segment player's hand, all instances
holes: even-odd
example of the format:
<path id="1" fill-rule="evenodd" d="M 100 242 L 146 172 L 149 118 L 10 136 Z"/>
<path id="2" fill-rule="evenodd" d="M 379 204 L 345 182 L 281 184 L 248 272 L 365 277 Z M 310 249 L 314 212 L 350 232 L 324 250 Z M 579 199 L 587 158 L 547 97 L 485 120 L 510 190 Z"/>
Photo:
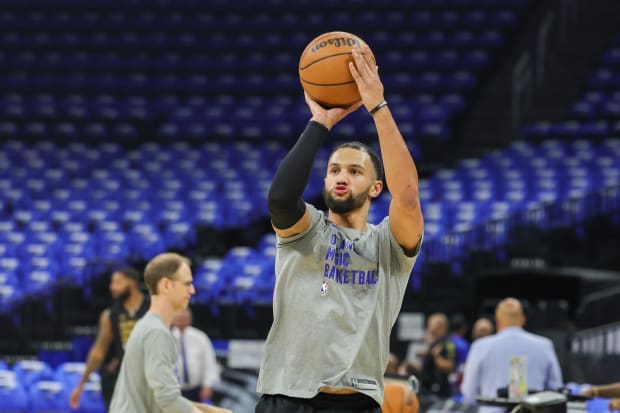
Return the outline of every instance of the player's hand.
<path id="1" fill-rule="evenodd" d="M 620 398 L 614 398 L 610 400 L 609 405 L 609 410 L 620 410 Z"/>
<path id="2" fill-rule="evenodd" d="M 590 387 L 582 392 L 582 395 L 589 397 L 594 397 L 594 394 L 593 387 Z"/>
<path id="3" fill-rule="evenodd" d="M 312 120 L 322 124 L 324 126 L 329 130 L 336 124 L 345 117 L 356 110 L 362 105 L 361 101 L 353 103 L 352 105 L 343 108 L 337 107 L 326 109 L 314 100 L 304 91 L 305 100 L 312 114 Z"/>
<path id="4" fill-rule="evenodd" d="M 358 46 L 352 48 L 353 61 L 349 63 L 349 69 L 357 85 L 363 103 L 368 112 L 384 100 L 384 88 L 378 73 L 378 67 L 372 57 L 372 53 L 367 45 L 360 49 Z"/>
<path id="5" fill-rule="evenodd" d="M 70 396 L 70 407 L 73 409 L 78 409 L 80 405 L 80 398 L 83 390 L 83 386 L 82 385 L 78 385 L 72 392 Z"/>

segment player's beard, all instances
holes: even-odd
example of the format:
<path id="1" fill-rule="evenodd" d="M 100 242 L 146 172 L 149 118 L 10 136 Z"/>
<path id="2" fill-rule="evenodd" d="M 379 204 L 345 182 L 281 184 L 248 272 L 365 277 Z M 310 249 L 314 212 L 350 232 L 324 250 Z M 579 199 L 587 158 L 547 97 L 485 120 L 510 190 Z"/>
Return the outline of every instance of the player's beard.
<path id="1" fill-rule="evenodd" d="M 337 199 L 333 197 L 330 191 L 324 188 L 323 195 L 324 201 L 329 210 L 335 213 L 341 214 L 345 214 L 360 208 L 363 206 L 369 194 L 371 188 L 370 186 L 367 190 L 355 196 L 350 190 L 346 197 Z"/>
<path id="2" fill-rule="evenodd" d="M 132 288 L 128 287 L 122 291 L 118 296 L 114 297 L 114 300 L 122 304 L 124 304 L 129 298 L 131 294 L 131 289 Z"/>

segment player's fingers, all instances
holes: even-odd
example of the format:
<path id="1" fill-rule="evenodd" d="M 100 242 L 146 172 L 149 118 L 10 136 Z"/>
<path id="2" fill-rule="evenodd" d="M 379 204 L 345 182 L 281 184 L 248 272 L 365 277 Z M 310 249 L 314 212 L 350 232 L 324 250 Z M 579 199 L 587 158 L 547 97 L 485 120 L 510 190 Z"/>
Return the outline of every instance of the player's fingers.
<path id="1" fill-rule="evenodd" d="M 318 107 L 319 106 L 317 102 L 305 91 L 304 92 L 304 98 L 307 104 L 310 108 Z"/>
<path id="2" fill-rule="evenodd" d="M 349 68 L 352 76 L 358 85 L 359 84 L 361 80 L 361 78 L 360 74 L 356 65 L 352 60 L 350 63 L 349 61 Z"/>
<path id="3" fill-rule="evenodd" d="M 376 73 L 376 62 L 375 62 L 370 49 L 367 45 L 360 49 L 358 51 L 360 55 L 368 74 L 371 75 Z"/>
<path id="4" fill-rule="evenodd" d="M 364 45 L 361 51 L 361 52 L 364 59 L 366 63 L 371 71 L 377 71 L 378 67 L 375 62 L 371 51 L 368 45 Z"/>
<path id="5" fill-rule="evenodd" d="M 352 49 L 352 54 L 357 68 L 359 72 L 362 77 L 368 76 L 371 72 L 367 62 L 361 51 L 357 46 Z"/>

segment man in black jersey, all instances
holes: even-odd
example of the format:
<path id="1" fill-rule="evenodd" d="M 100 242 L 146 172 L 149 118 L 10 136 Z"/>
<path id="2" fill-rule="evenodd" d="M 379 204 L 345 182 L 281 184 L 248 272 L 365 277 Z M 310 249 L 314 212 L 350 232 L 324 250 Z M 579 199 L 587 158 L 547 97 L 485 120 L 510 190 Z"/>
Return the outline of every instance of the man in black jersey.
<path id="1" fill-rule="evenodd" d="M 112 275 L 110 285 L 110 291 L 114 301 L 111 306 L 103 311 L 99 318 L 99 330 L 95 341 L 89 352 L 86 363 L 86 368 L 78 384 L 71 394 L 70 399 L 71 407 L 75 409 L 79 407 L 79 402 L 84 386 L 92 372 L 100 368 L 102 394 L 107 409 L 110 403 L 124 351 L 124 347 L 135 324 L 148 310 L 150 303 L 149 297 L 141 292 L 140 285 L 142 274 L 133 268 L 129 267 L 116 271 Z"/>

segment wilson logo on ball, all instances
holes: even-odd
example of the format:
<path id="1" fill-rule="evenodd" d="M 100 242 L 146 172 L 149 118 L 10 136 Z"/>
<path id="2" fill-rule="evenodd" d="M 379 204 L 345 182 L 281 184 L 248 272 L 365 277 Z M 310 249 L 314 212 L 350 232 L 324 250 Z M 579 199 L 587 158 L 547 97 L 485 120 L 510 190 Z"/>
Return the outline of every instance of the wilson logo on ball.
<path id="1" fill-rule="evenodd" d="M 356 38 L 350 38 L 342 37 L 340 38 L 330 39 L 326 41 L 323 41 L 313 47 L 309 52 L 314 53 L 320 49 L 329 45 L 331 45 L 335 47 L 346 46 L 352 47 L 357 45 L 361 47 L 362 45 Z"/>

